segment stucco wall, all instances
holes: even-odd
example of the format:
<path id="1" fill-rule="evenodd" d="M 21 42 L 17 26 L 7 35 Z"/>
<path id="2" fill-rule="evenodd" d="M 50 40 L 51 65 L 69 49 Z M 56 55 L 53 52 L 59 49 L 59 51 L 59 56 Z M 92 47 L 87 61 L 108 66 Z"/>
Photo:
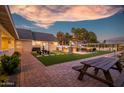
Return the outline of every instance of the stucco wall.
<path id="1" fill-rule="evenodd" d="M 0 51 L 1 49 L 2 51 L 1 47 L 2 49 L 2 36 L 1 38 L 2 33 L 1 32 L 2 32 L 0 28 Z"/>
<path id="2" fill-rule="evenodd" d="M 15 49 L 14 44 L 15 39 L 11 36 L 5 28 L 0 24 L 0 54 L 12 55 L 13 54 Z"/>
<path id="3" fill-rule="evenodd" d="M 36 41 L 32 40 L 32 46 L 35 47 L 40 47 L 42 49 L 44 45 L 45 50 L 49 50 L 48 43 L 48 41 Z"/>
<path id="4" fill-rule="evenodd" d="M 2 52 L 2 32 L 4 29 L 2 25 L 0 23 L 0 49 Z"/>
<path id="5" fill-rule="evenodd" d="M 42 49 L 44 45 L 44 47 L 45 49 L 51 51 L 57 50 L 56 49 L 56 48 L 58 44 L 57 42 L 53 42 L 43 41 L 34 41 L 33 39 L 32 44 L 32 46 L 35 47 L 40 47 Z"/>
<path id="6" fill-rule="evenodd" d="M 49 42 L 48 47 L 49 45 L 49 51 L 55 51 L 57 48 L 58 42 Z"/>
<path id="7" fill-rule="evenodd" d="M 21 52 L 19 53 L 26 52 L 30 52 L 31 54 L 32 48 L 32 41 L 30 40 L 16 40 L 16 51 Z"/>

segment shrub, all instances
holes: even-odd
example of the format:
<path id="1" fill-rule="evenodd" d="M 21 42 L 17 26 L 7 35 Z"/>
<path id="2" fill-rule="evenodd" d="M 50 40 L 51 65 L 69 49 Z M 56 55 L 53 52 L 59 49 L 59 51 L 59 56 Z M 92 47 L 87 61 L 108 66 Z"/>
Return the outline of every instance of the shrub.
<path id="1" fill-rule="evenodd" d="M 1 64 L 4 72 L 8 74 L 14 74 L 16 72 L 19 65 L 20 60 L 18 56 L 9 56 L 3 55 L 1 58 Z"/>
<path id="2" fill-rule="evenodd" d="M 14 52 L 12 56 L 16 56 L 20 57 L 22 55 L 20 53 L 16 51 L 17 52 Z"/>
<path id="3" fill-rule="evenodd" d="M 0 74 L 1 76 L 3 69 L 2 71 L 1 60 L 0 62 Z"/>

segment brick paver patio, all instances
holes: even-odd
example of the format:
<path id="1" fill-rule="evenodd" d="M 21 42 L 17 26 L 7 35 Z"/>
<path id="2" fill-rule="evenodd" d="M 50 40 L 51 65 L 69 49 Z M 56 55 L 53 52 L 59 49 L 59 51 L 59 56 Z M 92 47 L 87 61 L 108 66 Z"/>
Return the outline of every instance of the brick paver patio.
<path id="1" fill-rule="evenodd" d="M 106 87 L 107 85 L 98 81 L 87 76 L 84 77 L 84 80 L 81 81 L 77 80 L 77 76 L 79 75 L 79 72 L 73 70 L 72 67 L 77 65 L 81 65 L 80 62 L 81 60 L 71 62 L 67 62 L 60 64 L 49 66 L 45 66 L 29 53 L 23 53 L 21 57 L 21 72 L 19 76 L 20 81 L 19 85 L 22 87 L 37 87 L 35 86 L 44 87 Z M 112 77 L 113 75 L 115 80 L 119 74 L 117 71 L 112 70 Z M 89 72 L 93 73 L 93 68 L 89 69 Z M 97 74 L 102 77 L 104 77 L 102 73 Z M 86 60 L 88 59 L 84 59 L 82 60 Z"/>
<path id="2" fill-rule="evenodd" d="M 28 86 L 52 86 L 49 84 L 53 84 L 52 83 L 47 73 L 46 74 L 46 69 L 44 65 L 40 63 L 37 59 L 30 54 L 28 53 L 23 53 L 21 56 L 21 66 L 20 81 L 20 86 L 25 86 L 23 87 Z"/>

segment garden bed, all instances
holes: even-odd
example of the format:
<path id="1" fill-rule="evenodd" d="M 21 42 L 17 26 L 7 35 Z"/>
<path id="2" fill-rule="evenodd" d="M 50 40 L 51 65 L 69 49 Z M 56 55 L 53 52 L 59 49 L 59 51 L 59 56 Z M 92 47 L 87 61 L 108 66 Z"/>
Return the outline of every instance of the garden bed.
<path id="1" fill-rule="evenodd" d="M 18 77 L 18 75 L 20 71 L 19 63 L 20 63 L 19 53 L 16 52 L 11 56 L 4 55 L 0 57 L 0 87 L 12 87 L 19 86 Z"/>

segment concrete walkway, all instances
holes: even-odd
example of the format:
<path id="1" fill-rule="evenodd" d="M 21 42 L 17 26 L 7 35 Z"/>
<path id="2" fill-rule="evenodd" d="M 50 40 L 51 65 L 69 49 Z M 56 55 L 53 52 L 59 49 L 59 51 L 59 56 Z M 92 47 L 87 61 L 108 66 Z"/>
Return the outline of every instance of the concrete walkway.
<path id="1" fill-rule="evenodd" d="M 84 80 L 81 81 L 77 80 L 77 76 L 79 75 L 79 72 L 73 70 L 72 67 L 74 66 L 81 65 L 80 62 L 84 60 L 88 60 L 96 58 L 99 58 L 97 57 L 95 57 L 87 59 L 83 59 L 75 61 L 67 62 L 60 64 L 49 66 L 46 67 L 34 57 L 29 53 L 23 53 L 21 57 L 21 72 L 19 76 L 20 78 L 20 84 L 18 84 L 22 87 L 34 87 L 38 86 L 45 87 L 101 87 L 99 86 L 103 87 L 108 86 L 98 81 L 87 76 L 85 76 Z M 115 80 L 119 74 L 117 71 L 112 70 L 111 72 L 114 79 Z M 100 72 L 98 75 L 104 78 L 103 73 Z M 93 69 L 92 68 L 88 70 L 90 71 L 88 72 L 93 73 Z M 108 56 L 112 56 L 112 54 L 108 54 L 110 55 L 105 55 Z M 98 56 L 100 57 L 102 56 Z"/>

